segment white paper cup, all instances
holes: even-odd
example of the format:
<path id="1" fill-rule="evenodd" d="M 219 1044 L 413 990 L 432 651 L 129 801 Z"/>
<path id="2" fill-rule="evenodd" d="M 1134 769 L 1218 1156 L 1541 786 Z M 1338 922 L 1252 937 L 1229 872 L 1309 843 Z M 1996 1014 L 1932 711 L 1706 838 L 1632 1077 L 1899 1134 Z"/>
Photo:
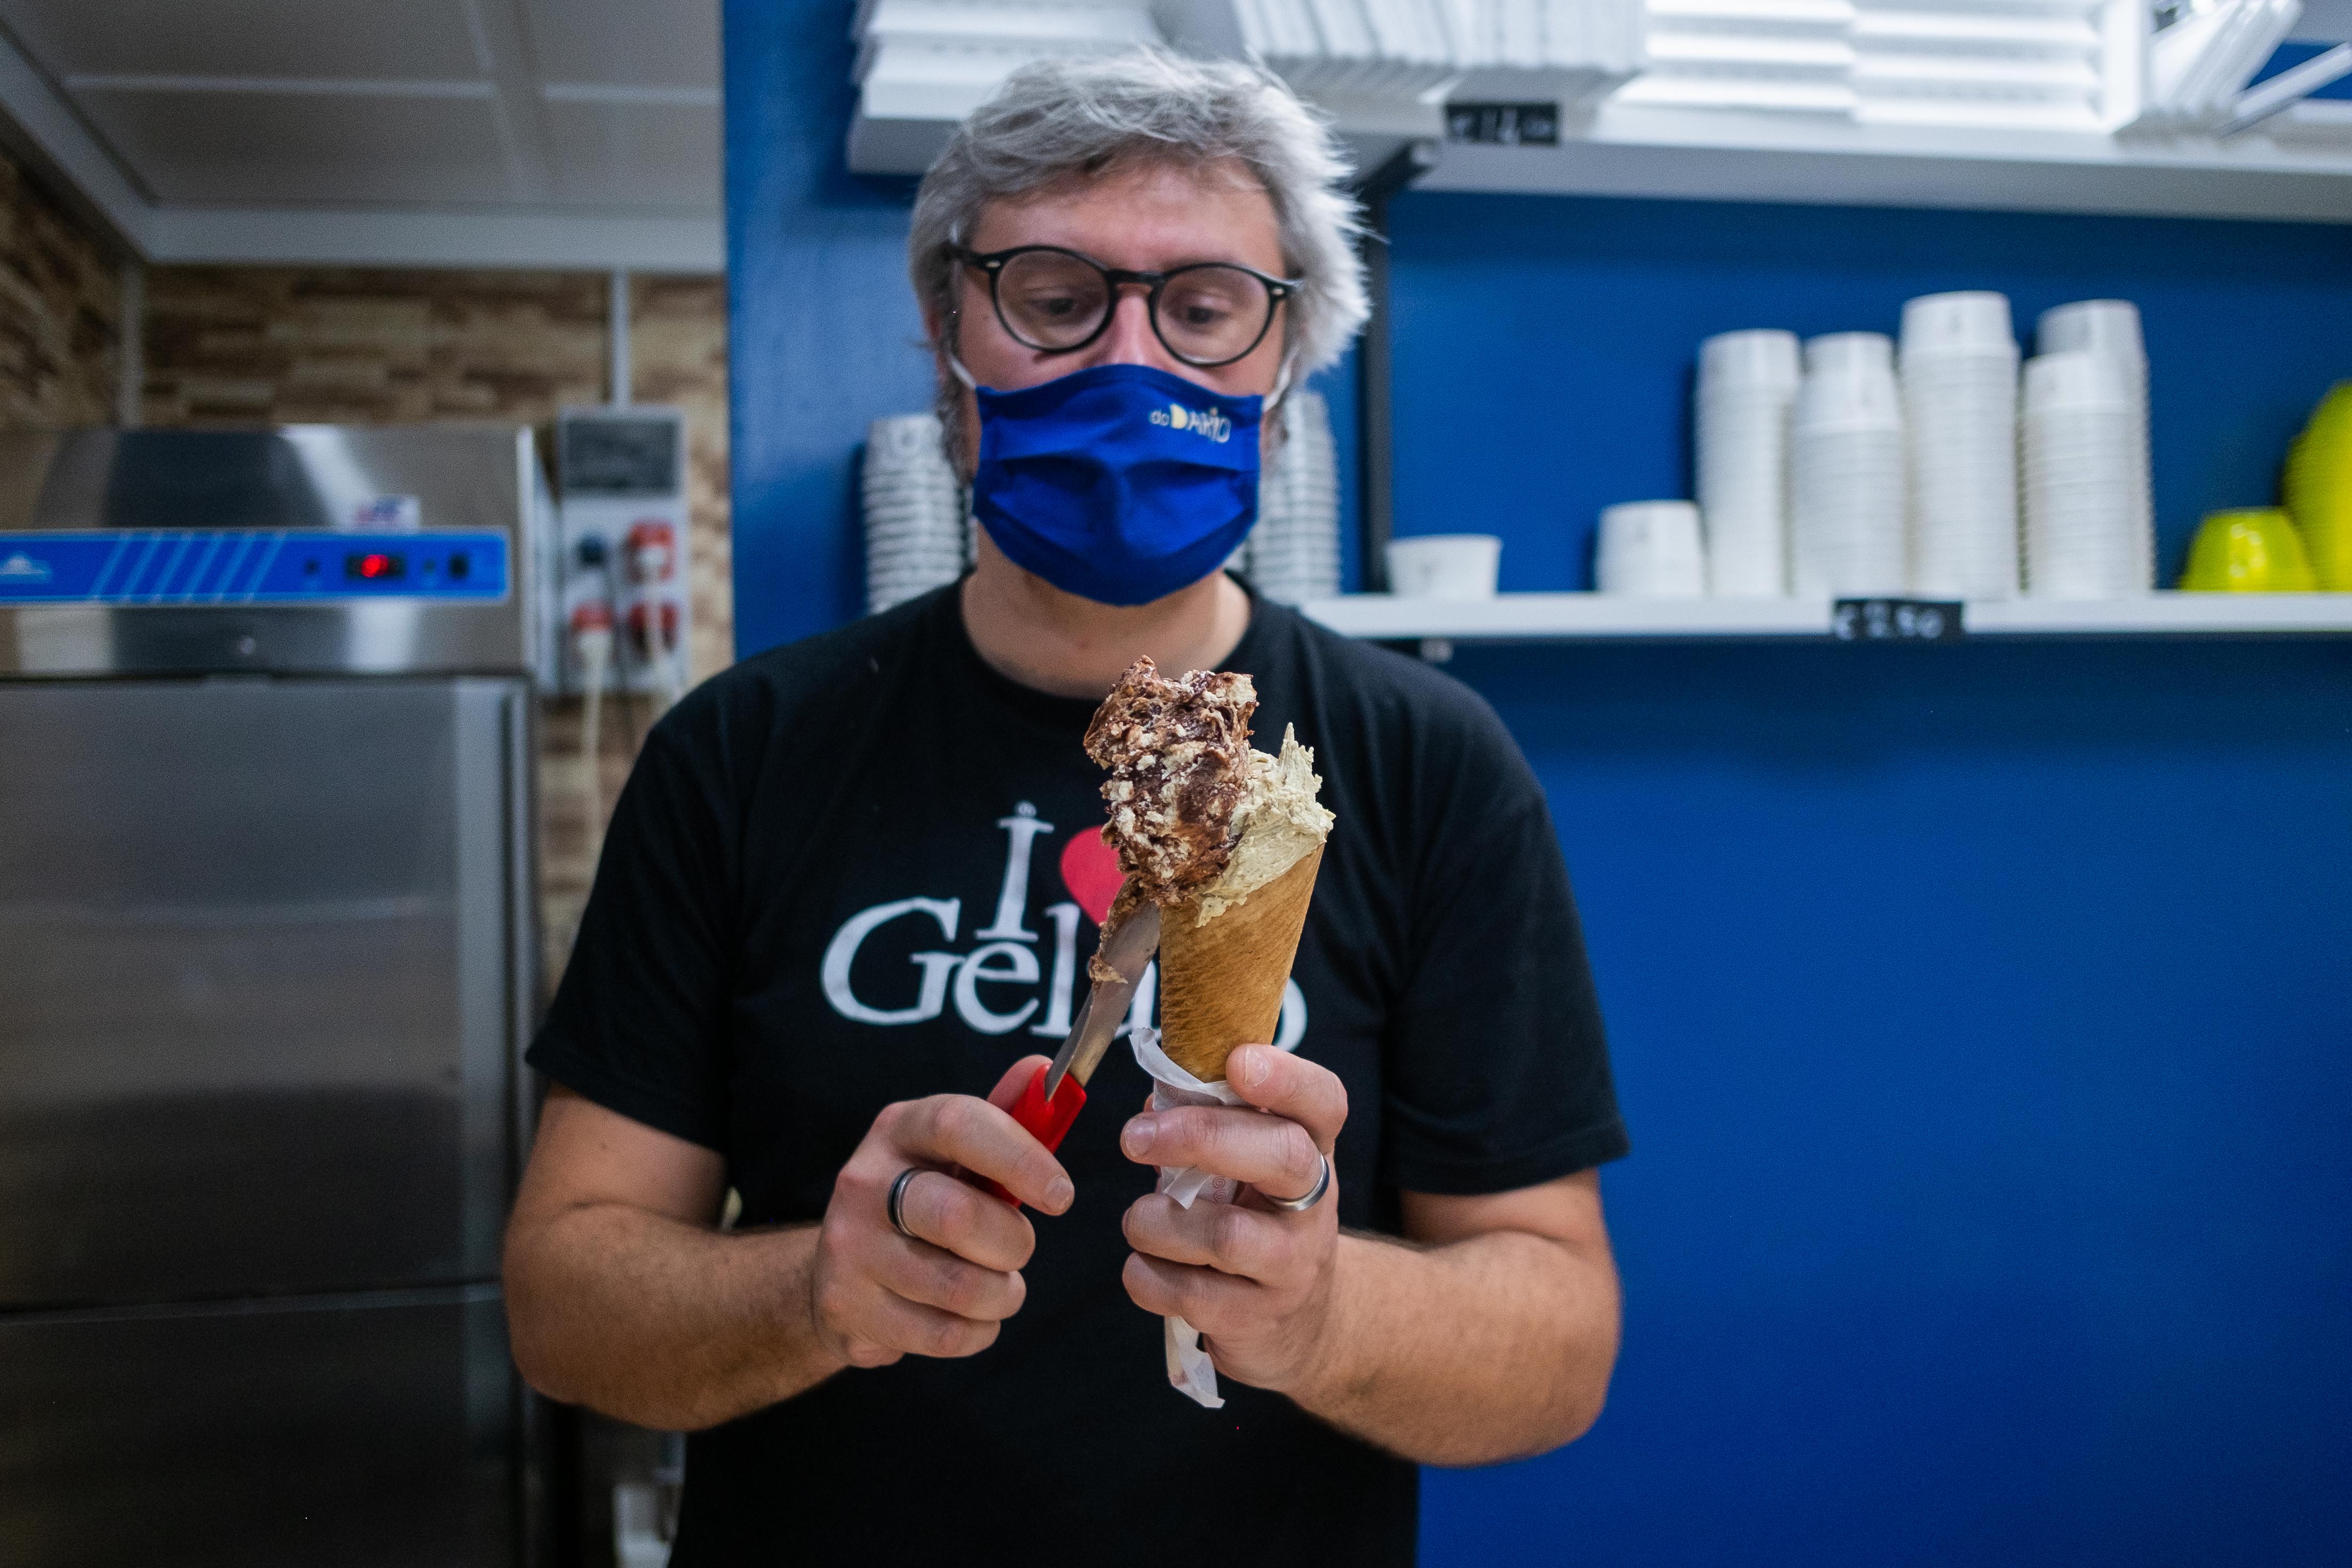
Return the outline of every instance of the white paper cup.
<path id="1" fill-rule="evenodd" d="M 2146 356 L 2140 315 L 2135 303 L 2124 300 L 2105 300 L 2072 302 L 2047 310 L 2038 319 L 2036 346 L 2042 354 L 2071 352 L 2104 353 L 2144 364 Z"/>
<path id="2" fill-rule="evenodd" d="M 2003 294 L 1989 291 L 1958 291 L 1917 297 L 1905 303 L 1901 329 L 1902 350 L 1906 357 L 1918 352 L 1960 351 L 2016 353 L 2009 299 Z"/>
<path id="3" fill-rule="evenodd" d="M 2009 334 L 2008 301 L 1997 293 L 1958 293 L 1922 297 L 1906 305 L 1900 373 L 1905 413 L 1909 579 L 1912 591 L 1941 597 L 2006 598 L 2018 592 L 2018 348 Z"/>
<path id="4" fill-rule="evenodd" d="M 1696 597 L 1706 593 L 1706 567 L 1698 507 L 1688 501 L 1663 500 L 1622 503 L 1602 510 L 1596 548 L 1596 586 L 1602 593 L 1650 597 Z"/>
<path id="5" fill-rule="evenodd" d="M 1904 437 L 1898 419 L 1878 426 L 1798 426 L 1791 435 L 1790 582 L 1800 595 L 1849 596 L 1903 593 L 1906 587 Z"/>
<path id="6" fill-rule="evenodd" d="M 2144 553 L 2152 561 L 2154 547 L 2152 489 L 2149 457 L 2148 399 L 2148 366 L 2140 316 L 2136 305 L 2124 300 L 2080 300 L 2045 311 L 2037 323 L 2037 343 L 2045 355 L 2084 352 L 2105 357 L 2118 367 L 2129 412 L 2129 474 L 2126 481 L 2134 495 L 2136 526 Z"/>
<path id="7" fill-rule="evenodd" d="M 1891 376 L 1894 369 L 1893 342 L 1885 334 L 1858 331 L 1826 334 L 1808 340 L 1804 345 L 1804 368 L 1809 374 L 1822 375 L 1882 373 Z"/>
<path id="8" fill-rule="evenodd" d="M 1391 592 L 1400 595 L 1459 600 L 1492 598 L 1496 593 L 1501 541 L 1498 536 L 1477 534 L 1423 535 L 1391 540 L 1385 548 Z"/>
<path id="9" fill-rule="evenodd" d="M 1890 369 L 1857 366 L 1809 373 L 1801 385 L 1793 408 L 1792 424 L 1797 430 L 1862 429 L 1900 429 L 1904 419 L 1898 385 Z"/>
<path id="10" fill-rule="evenodd" d="M 2122 367 L 2108 354 L 2082 351 L 2042 354 L 2025 363 L 2022 405 L 2025 412 L 2063 407 L 2131 408 L 2131 400 Z"/>
<path id="11" fill-rule="evenodd" d="M 889 416 L 873 421 L 868 427 L 868 452 L 888 465 L 909 465 L 943 458 L 943 431 L 936 416 L 928 414 Z"/>
<path id="12" fill-rule="evenodd" d="M 2030 405 L 2021 422 L 2021 475 L 2024 502 L 2026 591 L 2036 597 L 2105 598 L 2147 592 L 2153 584 L 2153 553 L 2136 478 L 2135 411 L 2121 402 L 2091 396 Z M 2053 354 L 2035 361 L 2084 359 L 2116 374 L 2115 362 L 2103 354 Z M 2068 371 L 2063 364 L 2045 374 L 2045 381 Z"/>
<path id="13" fill-rule="evenodd" d="M 1701 397 L 1696 421 L 1696 489 L 1706 542 L 1709 590 L 1718 595 L 1769 596 L 1785 594 L 1789 449 L 1794 384 L 1785 387 L 1721 391 Z"/>
<path id="14" fill-rule="evenodd" d="M 1699 358 L 1702 386 L 1756 386 L 1794 389 L 1800 375 L 1799 341 L 1791 331 L 1757 328 L 1717 334 L 1702 341 Z"/>

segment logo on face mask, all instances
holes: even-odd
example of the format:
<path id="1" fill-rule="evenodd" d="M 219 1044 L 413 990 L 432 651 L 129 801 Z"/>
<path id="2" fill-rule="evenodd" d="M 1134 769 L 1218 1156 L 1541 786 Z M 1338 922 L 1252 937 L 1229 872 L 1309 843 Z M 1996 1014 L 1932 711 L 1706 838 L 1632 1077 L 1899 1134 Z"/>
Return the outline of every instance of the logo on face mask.
<path id="1" fill-rule="evenodd" d="M 1155 409 L 1150 416 L 1150 422 L 1156 425 L 1194 432 L 1220 444 L 1229 441 L 1232 422 L 1224 413 L 1214 410 L 1197 412 L 1172 402 L 1164 409 Z"/>

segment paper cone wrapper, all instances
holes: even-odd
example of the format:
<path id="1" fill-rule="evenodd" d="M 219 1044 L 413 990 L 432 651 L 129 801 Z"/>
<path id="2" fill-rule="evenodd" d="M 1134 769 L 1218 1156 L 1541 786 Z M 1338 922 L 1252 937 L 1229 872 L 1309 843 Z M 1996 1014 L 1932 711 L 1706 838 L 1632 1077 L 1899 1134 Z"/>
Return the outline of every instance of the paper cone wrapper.
<path id="1" fill-rule="evenodd" d="M 1320 844 L 1272 881 L 1203 923 L 1194 904 L 1171 905 L 1164 911 L 1159 955 L 1159 1001 L 1162 1048 L 1169 1058 L 1205 1083 L 1223 1080 L 1226 1057 L 1238 1045 L 1272 1043 L 1323 852 Z"/>
<path id="2" fill-rule="evenodd" d="M 1150 1108 L 1159 1111 L 1181 1106 L 1238 1106 L 1244 1103 L 1228 1082 L 1202 1082 L 1165 1057 L 1157 1030 L 1139 1025 L 1129 1033 L 1129 1044 L 1138 1063 L 1153 1082 Z M 1223 1407 L 1213 1356 L 1202 1345 L 1201 1332 L 1180 1315 L 1163 1318 L 1163 1352 L 1167 1374 L 1173 1387 L 1206 1408 Z M 1187 1209 L 1197 1202 L 1233 1203 L 1239 1194 L 1240 1183 L 1192 1167 L 1159 1166 L 1157 1190 Z"/>

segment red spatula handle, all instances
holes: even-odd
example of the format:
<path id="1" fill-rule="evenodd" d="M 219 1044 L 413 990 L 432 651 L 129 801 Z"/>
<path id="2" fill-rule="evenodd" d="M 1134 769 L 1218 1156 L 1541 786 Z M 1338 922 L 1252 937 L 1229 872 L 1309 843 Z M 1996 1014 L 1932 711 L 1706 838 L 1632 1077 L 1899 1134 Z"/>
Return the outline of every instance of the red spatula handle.
<path id="1" fill-rule="evenodd" d="M 1049 1102 L 1042 1090 L 1049 1067 L 1041 1065 L 1010 1112 L 1017 1122 L 1033 1134 L 1049 1151 L 1056 1150 L 1086 1101 L 1086 1091 L 1075 1076 L 1066 1074 Z M 1017 1208 L 1021 1206 L 1011 1192 L 992 1179 L 982 1184 L 985 1191 Z"/>

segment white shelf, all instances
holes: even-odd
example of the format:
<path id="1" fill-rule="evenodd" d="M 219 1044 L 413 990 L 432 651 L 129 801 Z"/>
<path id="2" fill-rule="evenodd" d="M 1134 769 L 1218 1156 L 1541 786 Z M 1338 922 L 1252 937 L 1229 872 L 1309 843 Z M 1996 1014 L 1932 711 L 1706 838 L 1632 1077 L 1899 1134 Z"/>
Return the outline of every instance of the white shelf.
<path id="1" fill-rule="evenodd" d="M 1649 0 L 1645 71 L 1474 69 L 1454 80 L 1419 56 L 1394 56 L 1368 75 L 1343 62 L 1277 56 L 1369 171 L 1409 141 L 1442 142 L 1438 165 L 1416 181 L 1421 189 L 2352 222 L 2352 121 L 2336 102 L 2305 102 L 2225 142 L 2202 131 L 2154 124 L 2144 118 L 2147 0 L 2082 0 L 2067 16 L 1988 16 L 1980 0 L 1941 0 L 1925 8 L 1873 0 Z M 1089 55 L 1161 35 L 1188 50 L 1238 56 L 1254 31 L 1237 0 L 1087 0 L 1087 4 L 943 5 L 934 0 L 862 0 L 856 13 L 860 98 L 846 145 L 850 169 L 864 174 L 920 174 L 954 127 L 1017 67 L 1034 58 Z M 1558 104 L 1559 142 L 1550 146 L 1447 142 L 1444 105 L 1487 98 Z"/>
<path id="2" fill-rule="evenodd" d="M 1703 200 L 2273 219 L 2352 224 L 2352 117 L 2342 104 L 2305 103 L 2264 126 L 2221 142 L 2205 135 L 1984 128 L 1855 121 L 1851 116 L 1621 102 L 1605 105 L 1587 121 L 1564 121 L 1559 146 L 1505 146 L 1437 142 L 1443 129 L 1436 106 L 1407 104 L 1378 116 L 1362 104 L 1328 105 L 1362 167 L 1370 168 L 1408 140 L 1436 143 L 1436 165 L 1414 182 L 1422 190 L 1659 197 Z M 848 166 L 862 174 L 921 173 L 943 146 L 955 122 L 993 89 L 993 77 L 866 84 L 848 142 Z"/>
<path id="3" fill-rule="evenodd" d="M 1356 595 L 1306 603 L 1301 611 L 1334 630 L 1363 639 L 1439 642 L 1825 637 L 1831 636 L 1831 604 L 1818 599 L 1641 599 L 1588 593 L 1505 594 L 1489 600 L 1452 601 L 1380 595 Z M 1967 636 L 2014 637 L 2318 635 L 2352 636 L 2352 594 L 2163 594 L 2111 601 L 2017 600 L 1969 602 L 1962 616 Z"/>
<path id="4" fill-rule="evenodd" d="M 1613 102 L 1583 125 L 1563 124 L 1558 147 L 1448 143 L 1415 189 L 1674 197 L 1713 200 L 2236 217 L 2352 223 L 2352 128 L 2326 114 L 2303 115 L 2221 142 L 2201 135 L 2127 135 L 1857 122 L 1847 117 Z"/>
<path id="5" fill-rule="evenodd" d="M 1971 602 L 1963 616 L 1969 635 L 2023 637 L 2083 636 L 2167 637 L 2170 636 L 2352 635 L 2352 593 L 2239 594 L 2161 592 L 2136 599 L 2100 601 L 2010 600 Z"/>

